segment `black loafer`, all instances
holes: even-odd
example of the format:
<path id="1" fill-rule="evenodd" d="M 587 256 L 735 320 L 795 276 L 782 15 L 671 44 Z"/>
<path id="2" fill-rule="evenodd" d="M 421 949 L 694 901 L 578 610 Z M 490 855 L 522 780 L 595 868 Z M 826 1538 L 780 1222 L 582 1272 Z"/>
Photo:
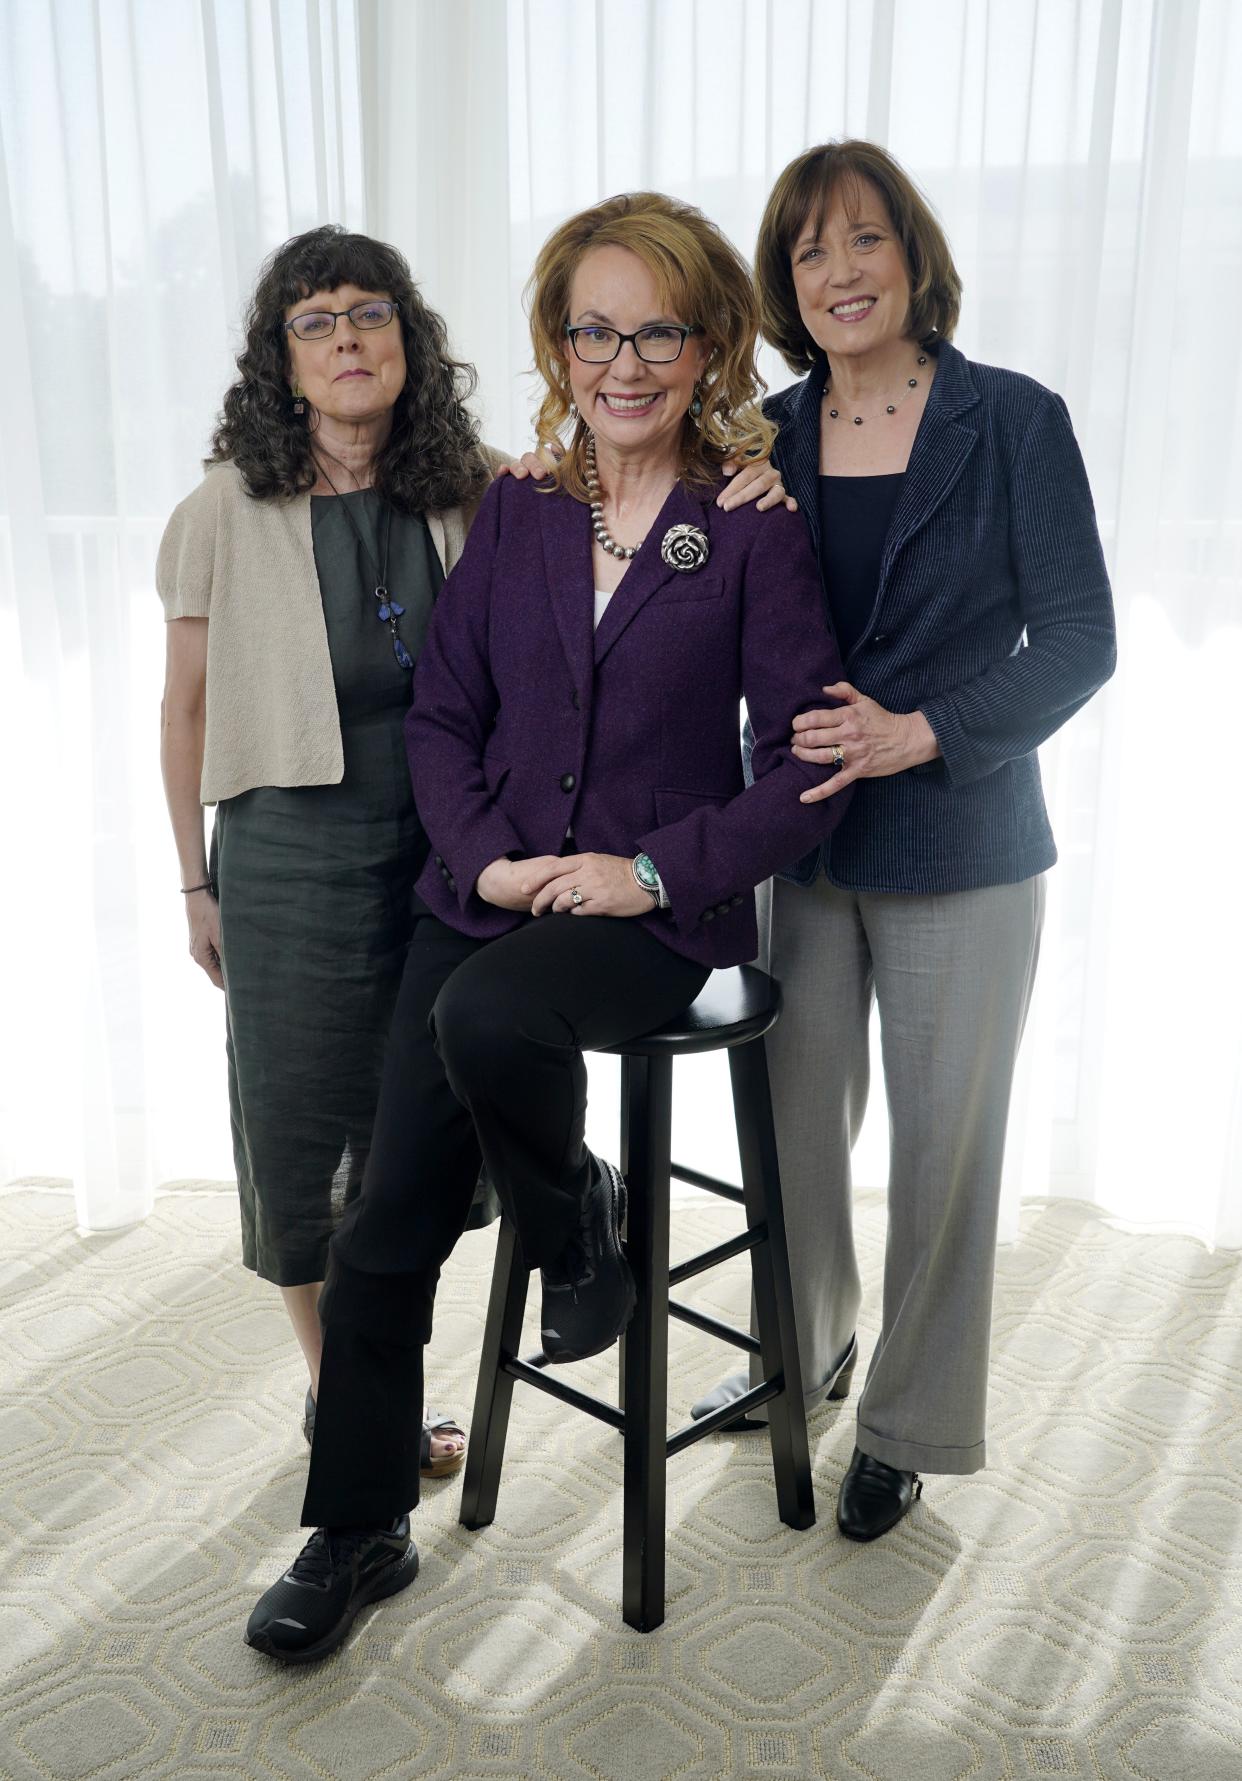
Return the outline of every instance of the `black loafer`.
<path id="1" fill-rule="evenodd" d="M 620 1228 L 625 1212 L 625 1183 L 614 1166 L 593 1157 L 591 1178 L 581 1211 L 579 1229 L 554 1264 L 542 1268 L 541 1339 L 545 1356 L 552 1362 L 568 1362 L 603 1352 L 614 1343 L 632 1318 L 637 1291 L 620 1243 Z"/>
<path id="2" fill-rule="evenodd" d="M 246 1627 L 245 1642 L 260 1652 L 288 1663 L 313 1662 L 328 1655 L 344 1641 L 356 1616 L 365 1605 L 401 1591 L 415 1579 L 419 1564 L 418 1552 L 411 1539 L 409 1517 L 404 1515 L 387 1529 L 332 1528 L 316 1530 L 290 1568 L 256 1603 Z"/>
<path id="3" fill-rule="evenodd" d="M 840 1488 L 837 1511 L 838 1529 L 846 1537 L 861 1543 L 879 1538 L 899 1522 L 922 1493 L 922 1482 L 917 1473 L 893 1468 L 856 1449 Z"/>

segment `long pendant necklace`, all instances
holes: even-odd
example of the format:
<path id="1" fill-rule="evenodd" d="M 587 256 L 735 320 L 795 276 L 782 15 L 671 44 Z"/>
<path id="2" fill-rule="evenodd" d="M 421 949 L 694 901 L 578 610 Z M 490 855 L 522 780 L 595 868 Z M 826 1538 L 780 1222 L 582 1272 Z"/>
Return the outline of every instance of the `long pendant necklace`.
<path id="1" fill-rule="evenodd" d="M 618 559 L 632 559 L 640 548 L 643 541 L 632 547 L 619 544 L 610 534 L 603 519 L 603 499 L 601 486 L 598 478 L 594 435 L 588 434 L 585 452 L 585 472 L 594 536 L 604 550 Z"/>
<path id="2" fill-rule="evenodd" d="M 319 471 L 341 501 L 343 509 L 373 576 L 376 618 L 389 627 L 395 658 L 402 669 L 413 670 L 414 662 L 399 633 L 397 620 L 405 614 L 405 608 L 390 596 L 387 585 L 392 512 L 391 504 L 381 498 L 381 520 L 377 532 L 380 550 L 380 560 L 378 564 L 352 512 L 316 454 Z"/>
<path id="3" fill-rule="evenodd" d="M 887 416 L 894 415 L 909 397 L 910 393 L 918 387 L 919 380 L 912 376 L 907 379 L 906 391 L 895 402 L 887 404 L 884 411 Z M 865 418 L 877 418 L 876 416 L 866 417 L 856 414 L 853 418 L 853 425 L 862 426 Z M 840 412 L 835 406 L 828 409 L 829 418 L 835 420 L 840 418 Z M 824 398 L 826 402 L 831 399 L 831 379 L 825 386 Z M 927 363 L 927 355 L 921 353 L 917 359 L 917 365 L 921 367 Z"/>

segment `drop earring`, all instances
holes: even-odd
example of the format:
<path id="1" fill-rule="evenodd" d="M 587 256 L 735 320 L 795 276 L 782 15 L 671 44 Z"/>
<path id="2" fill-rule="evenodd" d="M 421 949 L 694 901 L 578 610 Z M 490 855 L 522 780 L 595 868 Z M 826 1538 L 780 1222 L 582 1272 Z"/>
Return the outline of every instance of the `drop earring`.
<path id="1" fill-rule="evenodd" d="M 696 382 L 691 402 L 688 411 L 691 419 L 697 424 L 703 414 L 703 404 L 700 392 L 700 385 Z"/>
<path id="2" fill-rule="evenodd" d="M 302 416 L 305 412 L 305 406 L 304 393 L 301 388 L 300 381 L 295 381 L 293 389 L 293 411 L 295 415 Z"/>

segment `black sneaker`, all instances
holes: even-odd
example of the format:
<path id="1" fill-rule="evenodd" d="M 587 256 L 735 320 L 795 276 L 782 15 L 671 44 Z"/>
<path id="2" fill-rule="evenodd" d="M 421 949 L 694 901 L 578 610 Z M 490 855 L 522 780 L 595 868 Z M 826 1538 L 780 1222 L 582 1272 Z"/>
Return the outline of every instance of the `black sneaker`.
<path id="1" fill-rule="evenodd" d="M 573 1361 L 605 1351 L 618 1338 L 632 1317 L 636 1301 L 635 1283 L 620 1244 L 620 1226 L 624 1217 L 626 1190 L 621 1175 L 612 1165 L 593 1157 L 591 1178 L 581 1211 L 579 1228 L 557 1261 L 541 1270 L 543 1288 L 541 1334 L 544 1353 L 551 1362 Z"/>
<path id="2" fill-rule="evenodd" d="M 415 1579 L 420 1561 L 411 1537 L 409 1517 L 404 1515 L 388 1529 L 333 1528 L 316 1530 L 289 1569 L 257 1602 L 246 1625 L 245 1642 L 257 1650 L 287 1663 L 311 1662 L 330 1654 L 344 1641 L 358 1612 L 366 1604 L 401 1591 Z"/>

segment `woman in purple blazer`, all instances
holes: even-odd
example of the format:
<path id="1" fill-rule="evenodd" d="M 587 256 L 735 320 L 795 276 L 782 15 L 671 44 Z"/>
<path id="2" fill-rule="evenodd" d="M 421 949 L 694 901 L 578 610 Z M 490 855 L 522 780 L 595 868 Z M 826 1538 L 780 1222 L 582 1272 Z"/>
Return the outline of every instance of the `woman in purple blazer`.
<path id="1" fill-rule="evenodd" d="M 362 1604 L 406 1587 L 418 1570 L 407 1511 L 417 1502 L 422 1360 L 439 1270 L 463 1230 L 482 1160 L 543 1282 L 543 1349 L 555 1361 L 605 1350 L 629 1321 L 635 1290 L 618 1242 L 625 1188 L 617 1171 L 585 1149 L 586 1050 L 616 1044 L 674 1016 L 698 994 L 712 969 L 753 959 L 758 945 L 752 887 L 826 838 L 849 800 L 811 797 L 836 769 L 794 758 L 791 724 L 843 670 L 823 622 L 819 570 L 798 516 L 715 506 L 727 458 L 768 451 L 773 434 L 756 403 L 757 304 L 744 260 L 697 210 L 654 193 L 612 199 L 568 221 L 545 244 L 533 275 L 532 336 L 546 390 L 538 430 L 546 445 L 572 420 L 567 453 L 547 482 L 497 481 L 485 496 L 459 565 L 443 587 L 418 667 L 406 733 L 415 795 L 432 850 L 390 1040 L 374 1135 L 361 1193 L 334 1238 L 323 1304 L 325 1347 L 303 1524 L 317 1529 L 296 1561 L 255 1607 L 245 1636 L 253 1647 L 287 1661 L 309 1661 L 336 1649 Z M 753 785 L 744 784 L 737 736 L 742 697 L 754 731 Z"/>

